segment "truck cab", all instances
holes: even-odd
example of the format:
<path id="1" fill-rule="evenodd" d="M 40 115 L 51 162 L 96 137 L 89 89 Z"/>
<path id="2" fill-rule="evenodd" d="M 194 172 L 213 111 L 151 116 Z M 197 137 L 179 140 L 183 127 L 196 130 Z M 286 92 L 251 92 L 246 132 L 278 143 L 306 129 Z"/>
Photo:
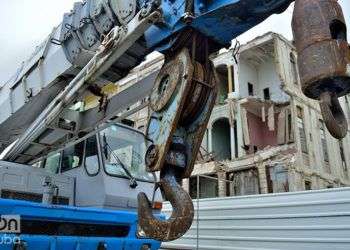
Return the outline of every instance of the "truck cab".
<path id="1" fill-rule="evenodd" d="M 0 233 L 0 237 L 7 237 L 9 249 L 139 249 L 150 249 L 155 250 L 159 248 L 160 242 L 146 238 L 138 226 L 137 213 L 137 196 L 139 192 L 144 192 L 153 202 L 154 213 L 160 216 L 161 204 L 161 194 L 154 189 L 157 176 L 146 172 L 144 159 L 146 149 L 149 142 L 141 132 L 125 125 L 117 123 L 112 123 L 100 127 L 95 131 L 36 161 L 33 166 L 10 162 L 0 161 L 0 211 L 1 215 L 9 215 L 20 219 L 20 230 L 13 233 L 9 232 L 5 234 Z M 51 235 L 56 235 L 53 241 Z"/>
<path id="2" fill-rule="evenodd" d="M 139 192 L 145 192 L 149 197 L 159 201 L 161 200 L 159 193 L 153 194 L 154 184 L 156 181 L 156 176 L 146 171 L 145 162 L 145 154 L 147 147 L 148 141 L 141 132 L 125 125 L 121 124 L 108 124 L 94 133 L 90 134 L 58 151 L 51 154 L 45 159 L 35 164 L 49 173 L 67 176 L 75 179 L 74 206 L 83 207 L 94 207 L 110 209 L 118 209 L 137 210 L 137 196 Z M 156 203 L 158 207 L 162 203 Z"/>

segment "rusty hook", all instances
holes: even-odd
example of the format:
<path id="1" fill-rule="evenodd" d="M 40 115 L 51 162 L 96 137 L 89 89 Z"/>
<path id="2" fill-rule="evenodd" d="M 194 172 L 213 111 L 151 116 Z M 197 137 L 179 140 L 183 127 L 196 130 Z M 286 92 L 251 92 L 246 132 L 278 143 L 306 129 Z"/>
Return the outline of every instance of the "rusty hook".
<path id="1" fill-rule="evenodd" d="M 320 106 L 322 115 L 326 125 L 328 129 L 332 136 L 338 139 L 341 139 L 345 137 L 347 133 L 348 127 L 347 120 L 340 104 L 337 96 L 335 93 L 326 91 L 321 94 L 320 99 Z"/>
<path id="2" fill-rule="evenodd" d="M 140 229 L 142 229 L 146 236 L 163 242 L 171 241 L 179 238 L 184 235 L 191 226 L 194 215 L 194 210 L 192 201 L 189 195 L 179 184 L 176 179 L 176 171 L 171 167 L 165 168 L 160 181 L 159 186 L 167 200 L 169 200 L 173 207 L 173 211 L 170 218 L 167 220 L 161 220 L 155 217 L 152 212 L 152 205 L 145 193 L 140 193 L 138 196 L 138 221 Z"/>

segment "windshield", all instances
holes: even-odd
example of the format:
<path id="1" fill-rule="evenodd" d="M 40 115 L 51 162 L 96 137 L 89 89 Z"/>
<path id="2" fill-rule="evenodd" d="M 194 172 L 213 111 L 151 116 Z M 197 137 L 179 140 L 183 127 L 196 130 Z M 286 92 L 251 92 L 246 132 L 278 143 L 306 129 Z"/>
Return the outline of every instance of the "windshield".
<path id="1" fill-rule="evenodd" d="M 127 173 L 123 169 L 119 161 L 121 161 L 129 171 L 133 177 L 140 180 L 149 181 L 154 181 L 153 175 L 147 172 L 145 166 L 145 161 L 144 161 L 146 149 L 146 141 L 143 135 L 140 133 L 131 129 L 126 128 L 122 126 L 112 125 L 106 129 L 101 132 L 101 136 L 106 138 L 102 140 L 103 154 L 105 158 L 105 169 L 108 174 L 115 176 L 122 176 L 127 177 Z M 105 140 L 111 150 L 106 150 Z"/>

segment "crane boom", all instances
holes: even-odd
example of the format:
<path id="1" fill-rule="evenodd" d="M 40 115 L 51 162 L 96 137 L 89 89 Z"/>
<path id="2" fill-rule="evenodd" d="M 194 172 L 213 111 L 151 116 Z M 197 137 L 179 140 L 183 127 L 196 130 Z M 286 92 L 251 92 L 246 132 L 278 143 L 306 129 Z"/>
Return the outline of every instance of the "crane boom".
<path id="1" fill-rule="evenodd" d="M 0 152 L 18 139 L 19 140 L 5 159 L 23 163 L 27 163 L 55 149 L 76 138 L 81 131 L 77 121 L 69 121 L 59 114 L 45 125 L 38 125 L 38 120 L 46 116 L 48 105 L 56 106 L 57 96 L 67 94 L 67 90 L 61 94 L 62 90 L 70 88 L 75 84 L 78 76 L 83 77 L 83 70 L 102 46 L 100 41 L 113 30 L 123 27 L 131 35 L 138 38 L 133 42 L 129 42 L 127 48 L 113 64 L 105 68 L 105 72 L 97 77 L 93 84 L 101 87 L 109 83 L 119 80 L 128 74 L 130 70 L 142 62 L 147 54 L 155 50 L 169 54 L 181 43 L 180 39 L 186 39 L 183 35 L 189 29 L 193 29 L 211 38 L 216 44 L 212 51 L 224 46 L 229 45 L 232 39 L 265 19 L 273 13 L 281 13 L 293 0 L 275 0 L 263 4 L 248 0 L 215 1 L 207 4 L 181 0 L 176 1 L 116 0 L 90 0 L 74 4 L 72 12 L 64 15 L 63 21 L 34 52 L 32 56 L 23 64 L 16 74 L 2 87 L 2 96 L 3 102 L 0 106 L 2 112 L 0 116 Z M 139 15 L 148 15 L 154 6 L 158 6 L 164 17 L 155 25 L 151 25 L 143 30 L 137 30 L 131 25 L 137 22 Z M 75 96 L 71 102 L 80 102 L 89 90 L 82 91 L 76 86 L 69 92 Z M 65 111 L 60 110 L 61 114 L 70 112 L 68 103 L 65 103 Z M 34 125 L 37 133 L 31 133 Z M 191 21 L 195 15 L 199 17 Z M 74 116 L 82 116 L 81 112 Z M 97 112 L 96 116 L 102 115 Z"/>
<path id="2" fill-rule="evenodd" d="M 69 109 L 73 103 L 79 101 L 79 93 L 82 93 L 88 89 L 89 85 L 93 85 L 98 79 L 104 73 L 114 64 L 122 63 L 123 56 L 132 45 L 137 41 L 147 28 L 160 18 L 160 13 L 156 11 L 142 19 L 139 12 L 125 27 L 116 27 L 111 30 L 106 37 L 101 48 L 90 61 L 64 89 L 61 93 L 59 93 L 49 105 L 44 109 L 40 115 L 25 132 L 6 156 L 7 160 L 18 161 L 18 156 L 22 157 L 22 159 L 27 158 L 26 161 L 27 162 L 36 158 L 34 156 L 31 160 L 30 154 L 21 155 L 22 152 L 25 152 L 32 142 L 36 141 L 40 135 L 46 133 L 46 137 L 48 136 L 46 132 L 49 128 L 51 136 L 58 133 L 59 135 L 64 136 L 68 133 L 74 131 L 74 129 L 66 129 L 66 133 L 62 132 L 62 128 L 58 123 L 57 127 L 49 126 L 58 120 L 65 110 Z M 69 123 L 75 123 L 78 121 L 69 121 Z M 55 142 L 61 138 L 55 138 Z M 38 144 L 43 143 L 39 139 Z M 54 144 L 52 142 L 43 144 Z M 67 141 L 62 142 L 66 143 Z"/>

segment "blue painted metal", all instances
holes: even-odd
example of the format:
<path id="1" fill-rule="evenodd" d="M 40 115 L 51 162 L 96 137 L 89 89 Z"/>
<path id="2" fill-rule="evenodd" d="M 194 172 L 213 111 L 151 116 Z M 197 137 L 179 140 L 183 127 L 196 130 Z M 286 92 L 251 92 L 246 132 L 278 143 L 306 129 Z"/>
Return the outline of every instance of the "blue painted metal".
<path id="1" fill-rule="evenodd" d="M 58 236 L 52 237 L 48 236 L 22 235 L 20 237 L 21 241 L 25 242 L 28 250 L 96 250 L 100 241 L 106 244 L 106 250 L 136 250 L 140 249 L 145 244 L 151 246 L 150 250 L 156 250 L 160 248 L 160 244 L 152 240 L 138 239 L 127 238 L 127 239 L 114 238 L 94 237 L 70 237 Z M 13 244 L 0 244 L 0 250 L 13 250 Z M 4 237 L 12 238 L 11 242 L 16 242 L 16 235 L 8 235 Z M 0 234 L 0 238 L 4 236 Z"/>
<path id="2" fill-rule="evenodd" d="M 0 215 L 20 215 L 22 220 L 52 221 L 76 223 L 101 224 L 112 225 L 110 224 L 129 226 L 130 228 L 127 237 L 114 238 L 110 237 L 82 237 L 60 236 L 51 237 L 44 235 L 24 235 L 0 234 L 0 250 L 13 249 L 13 241 L 9 244 L 5 244 L 4 240 L 7 236 L 12 238 L 19 236 L 21 240 L 25 241 L 29 250 L 88 250 L 92 249 L 96 250 L 99 243 L 102 242 L 106 243 L 107 250 L 116 250 L 120 249 L 127 250 L 133 250 L 140 249 L 143 244 L 149 244 L 152 250 L 159 249 L 161 243 L 150 239 L 141 239 L 136 237 L 137 229 L 137 212 L 108 210 L 90 208 L 80 208 L 67 206 L 47 205 L 23 201 L 14 200 L 0 199 Z"/>
<path id="3" fill-rule="evenodd" d="M 194 0 L 194 19 L 189 23 L 185 23 L 184 17 L 186 12 L 185 5 L 186 0 L 164 0 L 161 6 L 164 17 L 164 23 L 151 27 L 146 33 L 146 39 L 149 47 L 161 50 L 167 49 L 172 46 L 171 39 L 176 33 L 188 27 L 192 27 L 203 34 L 211 38 L 215 41 L 223 45 L 229 45 L 231 40 L 264 20 L 272 14 L 279 13 L 285 10 L 293 0 L 275 0 L 267 1 L 245 0 L 218 0 L 214 1 L 204 0 Z M 140 5 L 147 0 L 139 0 Z"/>

